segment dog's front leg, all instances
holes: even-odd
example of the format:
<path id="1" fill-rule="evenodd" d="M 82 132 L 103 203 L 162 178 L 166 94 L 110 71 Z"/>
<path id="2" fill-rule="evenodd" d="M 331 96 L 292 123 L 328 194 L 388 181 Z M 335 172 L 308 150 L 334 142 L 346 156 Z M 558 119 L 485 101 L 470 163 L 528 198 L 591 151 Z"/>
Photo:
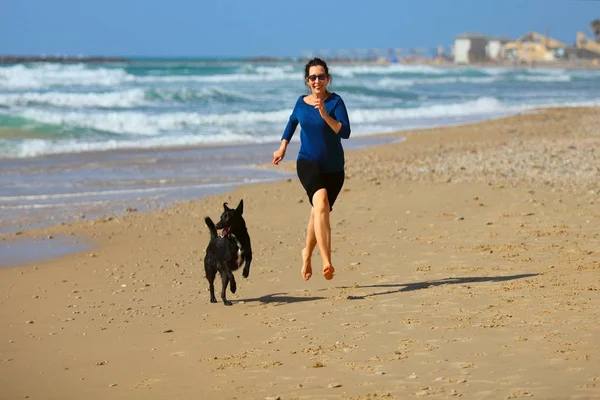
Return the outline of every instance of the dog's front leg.
<path id="1" fill-rule="evenodd" d="M 217 303 L 217 300 L 215 296 L 214 279 L 215 281 L 217 271 L 216 266 L 207 261 L 205 261 L 205 265 L 206 279 L 207 279 L 209 283 L 210 301 L 212 303 Z"/>
<path id="2" fill-rule="evenodd" d="M 249 251 L 246 257 L 244 269 L 243 270 L 242 275 L 244 278 L 248 278 L 250 270 L 250 266 L 252 259 L 252 255 L 251 251 Z"/>
<path id="3" fill-rule="evenodd" d="M 230 269 L 229 274 L 229 280 L 231 293 L 234 293 L 235 295 L 237 288 L 237 286 L 234 274 L 233 274 Z"/>
<path id="4" fill-rule="evenodd" d="M 214 291 L 214 285 L 213 281 L 209 281 L 210 300 L 211 303 L 217 303 L 217 302 Z"/>
<path id="5" fill-rule="evenodd" d="M 226 290 L 229 283 L 229 274 L 225 272 L 221 274 L 222 286 L 221 296 L 223 303 L 227 306 L 231 306 L 232 304 L 233 303 L 226 299 Z"/>

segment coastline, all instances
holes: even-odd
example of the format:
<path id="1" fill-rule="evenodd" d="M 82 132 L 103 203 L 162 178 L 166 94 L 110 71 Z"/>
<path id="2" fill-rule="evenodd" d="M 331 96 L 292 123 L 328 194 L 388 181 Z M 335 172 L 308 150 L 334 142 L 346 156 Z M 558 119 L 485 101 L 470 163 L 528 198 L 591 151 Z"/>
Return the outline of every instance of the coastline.
<path id="1" fill-rule="evenodd" d="M 261 399 L 357 399 L 422 397 L 507 398 L 598 398 L 600 348 L 597 343 L 600 302 L 597 296 L 600 261 L 597 206 L 600 133 L 600 113 L 594 108 L 559 108 L 466 125 L 399 132 L 407 141 L 347 152 L 347 181 L 332 216 L 335 279 L 328 283 L 319 275 L 319 254 L 314 257 L 315 276 L 308 282 L 301 281 L 299 261 L 309 203 L 296 179 L 238 187 L 232 192 L 174 205 L 168 209 L 66 224 L 22 233 L 27 236 L 67 235 L 89 239 L 99 247 L 46 262 L 0 270 L 0 290 L 6 294 L 0 305 L 5 321 L 0 333 L 0 398 L 138 398 L 193 397 Z M 253 242 L 255 258 L 249 280 L 239 278 L 233 308 L 209 303 L 201 263 L 208 236 L 202 217 L 219 215 L 224 200 L 235 204 L 242 197 L 245 203 L 245 216 Z M 280 168 L 291 172 L 294 163 L 288 159 Z"/>

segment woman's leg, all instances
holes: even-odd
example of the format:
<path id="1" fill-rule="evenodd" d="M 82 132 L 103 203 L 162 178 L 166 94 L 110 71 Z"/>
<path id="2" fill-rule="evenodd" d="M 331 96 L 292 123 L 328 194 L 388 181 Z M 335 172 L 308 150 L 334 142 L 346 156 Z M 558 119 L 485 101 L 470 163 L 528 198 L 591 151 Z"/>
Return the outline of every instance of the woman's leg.
<path id="1" fill-rule="evenodd" d="M 311 210 L 308 223 L 306 237 L 306 242 L 305 247 L 302 251 L 302 257 L 303 263 L 302 272 L 302 276 L 304 280 L 309 280 L 312 275 L 312 265 L 311 261 L 313 252 L 317 244 L 317 240 L 315 235 L 314 224 L 314 210 L 311 206 Z"/>
<path id="2" fill-rule="evenodd" d="M 326 189 L 322 188 L 322 189 L 317 190 L 313 196 L 313 220 L 315 236 L 321 254 L 323 265 L 323 274 L 328 280 L 333 278 L 334 269 L 331 260 L 331 238 L 330 215 L 330 206 Z"/>

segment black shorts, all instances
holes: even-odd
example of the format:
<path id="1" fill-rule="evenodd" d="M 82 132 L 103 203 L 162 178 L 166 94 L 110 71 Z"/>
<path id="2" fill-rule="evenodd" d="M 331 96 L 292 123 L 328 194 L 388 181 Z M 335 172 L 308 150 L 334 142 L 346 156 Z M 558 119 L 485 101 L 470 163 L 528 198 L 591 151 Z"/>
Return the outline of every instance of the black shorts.
<path id="1" fill-rule="evenodd" d="M 331 210 L 343 186 L 345 175 L 344 171 L 329 173 L 322 172 L 316 163 L 306 160 L 300 158 L 297 162 L 297 175 L 307 194 L 311 205 L 313 204 L 313 195 L 320 189 L 326 189 L 330 207 Z"/>

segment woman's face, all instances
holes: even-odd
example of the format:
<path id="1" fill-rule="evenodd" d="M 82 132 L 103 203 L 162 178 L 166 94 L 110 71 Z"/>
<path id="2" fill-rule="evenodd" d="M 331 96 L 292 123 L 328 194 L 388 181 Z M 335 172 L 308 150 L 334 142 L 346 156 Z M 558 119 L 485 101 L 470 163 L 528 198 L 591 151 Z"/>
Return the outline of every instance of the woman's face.
<path id="1" fill-rule="evenodd" d="M 326 92 L 326 88 L 329 81 L 329 75 L 326 74 L 325 69 L 321 66 L 311 66 L 309 69 L 309 75 L 306 79 L 307 84 L 311 90 L 314 95 L 317 95 Z"/>

